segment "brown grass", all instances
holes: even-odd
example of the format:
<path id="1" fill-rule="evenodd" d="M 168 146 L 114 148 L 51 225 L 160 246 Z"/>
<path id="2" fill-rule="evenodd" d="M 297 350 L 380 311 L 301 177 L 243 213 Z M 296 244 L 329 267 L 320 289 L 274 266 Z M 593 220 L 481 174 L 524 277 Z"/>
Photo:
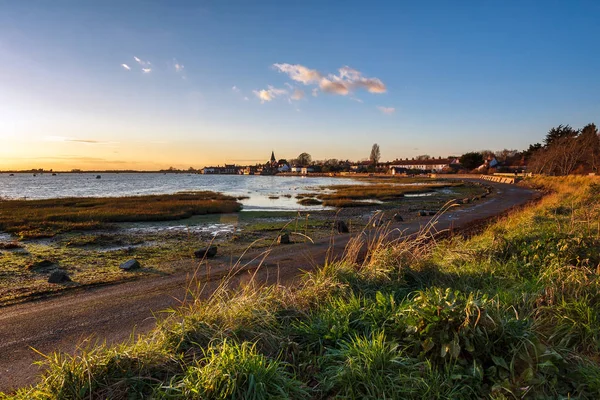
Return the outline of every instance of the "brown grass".
<path id="1" fill-rule="evenodd" d="M 242 206 L 232 197 L 208 191 L 201 192 L 191 192 L 169 195 L 159 195 L 101 198 L 74 198 L 39 200 L 10 200 L 0 201 L 0 230 L 18 235 L 22 238 L 51 237 L 58 233 L 80 230 L 96 229 L 105 227 L 110 223 L 122 222 L 161 221 L 184 219 L 196 215 L 237 212 Z"/>
<path id="2" fill-rule="evenodd" d="M 328 188 L 336 191 L 333 193 L 322 194 L 317 197 L 326 202 L 330 202 L 334 200 L 358 200 L 375 199 L 383 201 L 390 201 L 404 197 L 407 194 L 415 194 L 431 192 L 437 189 L 448 187 L 462 186 L 462 183 L 435 183 L 416 186 L 405 186 L 390 184 L 359 185 L 335 185 Z"/>
<path id="3" fill-rule="evenodd" d="M 320 205 L 323 203 L 321 201 L 314 198 L 303 198 L 298 201 L 298 204 L 305 206 Z"/>

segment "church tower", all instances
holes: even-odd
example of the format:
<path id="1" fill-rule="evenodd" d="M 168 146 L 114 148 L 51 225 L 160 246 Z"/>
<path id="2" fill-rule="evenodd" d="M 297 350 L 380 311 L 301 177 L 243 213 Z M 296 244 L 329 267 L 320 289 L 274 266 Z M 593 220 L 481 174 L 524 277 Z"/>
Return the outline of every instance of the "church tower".
<path id="1" fill-rule="evenodd" d="M 271 165 L 275 165 L 276 163 L 276 159 L 274 153 L 274 151 L 272 151 L 272 154 L 270 160 Z"/>

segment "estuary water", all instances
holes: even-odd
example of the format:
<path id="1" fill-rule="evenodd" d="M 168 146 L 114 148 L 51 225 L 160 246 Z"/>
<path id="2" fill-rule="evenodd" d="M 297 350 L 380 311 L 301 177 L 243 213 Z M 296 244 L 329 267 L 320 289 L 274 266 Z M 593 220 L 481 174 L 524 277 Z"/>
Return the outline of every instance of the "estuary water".
<path id="1" fill-rule="evenodd" d="M 54 176 L 50 173 L 36 174 L 28 173 L 16 174 L 0 173 L 0 198 L 11 199 L 43 199 L 73 197 L 108 197 L 162 194 L 171 194 L 183 191 L 209 190 L 238 197 L 246 195 L 250 198 L 241 200 L 245 211 L 261 210 L 268 211 L 308 209 L 318 209 L 323 208 L 318 206 L 308 207 L 298 205 L 296 194 L 313 192 L 319 187 L 338 184 L 364 184 L 359 181 L 347 178 L 262 176 L 226 175 L 173 174 L 153 173 L 102 173 L 99 180 L 96 173 L 60 173 Z"/>

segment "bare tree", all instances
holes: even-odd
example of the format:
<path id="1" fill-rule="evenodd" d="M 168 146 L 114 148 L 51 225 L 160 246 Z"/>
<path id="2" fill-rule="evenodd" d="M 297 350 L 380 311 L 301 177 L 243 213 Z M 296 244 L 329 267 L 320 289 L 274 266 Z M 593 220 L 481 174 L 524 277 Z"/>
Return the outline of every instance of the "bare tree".
<path id="1" fill-rule="evenodd" d="M 600 138 L 595 124 L 591 123 L 582 128 L 579 138 L 581 142 L 581 146 L 584 156 L 583 162 L 594 172 L 598 172 L 600 165 Z"/>
<path id="2" fill-rule="evenodd" d="M 376 166 L 377 165 L 379 161 L 381 156 L 380 152 L 380 148 L 378 144 L 376 143 L 374 144 L 373 144 L 370 155 L 370 160 L 372 164 Z"/>

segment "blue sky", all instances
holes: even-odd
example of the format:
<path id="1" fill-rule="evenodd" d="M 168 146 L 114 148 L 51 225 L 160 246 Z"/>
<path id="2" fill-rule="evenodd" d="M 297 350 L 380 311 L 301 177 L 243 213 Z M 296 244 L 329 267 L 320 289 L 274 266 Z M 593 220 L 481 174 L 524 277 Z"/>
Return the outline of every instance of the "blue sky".
<path id="1" fill-rule="evenodd" d="M 589 122 L 600 123 L 600 1 L 555 1 L 303 2 L 292 5 L 274 1 L 0 1 L 0 136 L 6 144 L 0 147 L 0 167 L 103 168 L 151 168 L 265 161 L 273 148 L 278 157 L 292 158 L 305 151 L 317 158 L 367 158 L 372 143 L 380 143 L 383 160 L 427 154 L 441 156 L 482 149 L 523 148 L 542 139 L 548 128 L 565 122 L 579 128 Z"/>

